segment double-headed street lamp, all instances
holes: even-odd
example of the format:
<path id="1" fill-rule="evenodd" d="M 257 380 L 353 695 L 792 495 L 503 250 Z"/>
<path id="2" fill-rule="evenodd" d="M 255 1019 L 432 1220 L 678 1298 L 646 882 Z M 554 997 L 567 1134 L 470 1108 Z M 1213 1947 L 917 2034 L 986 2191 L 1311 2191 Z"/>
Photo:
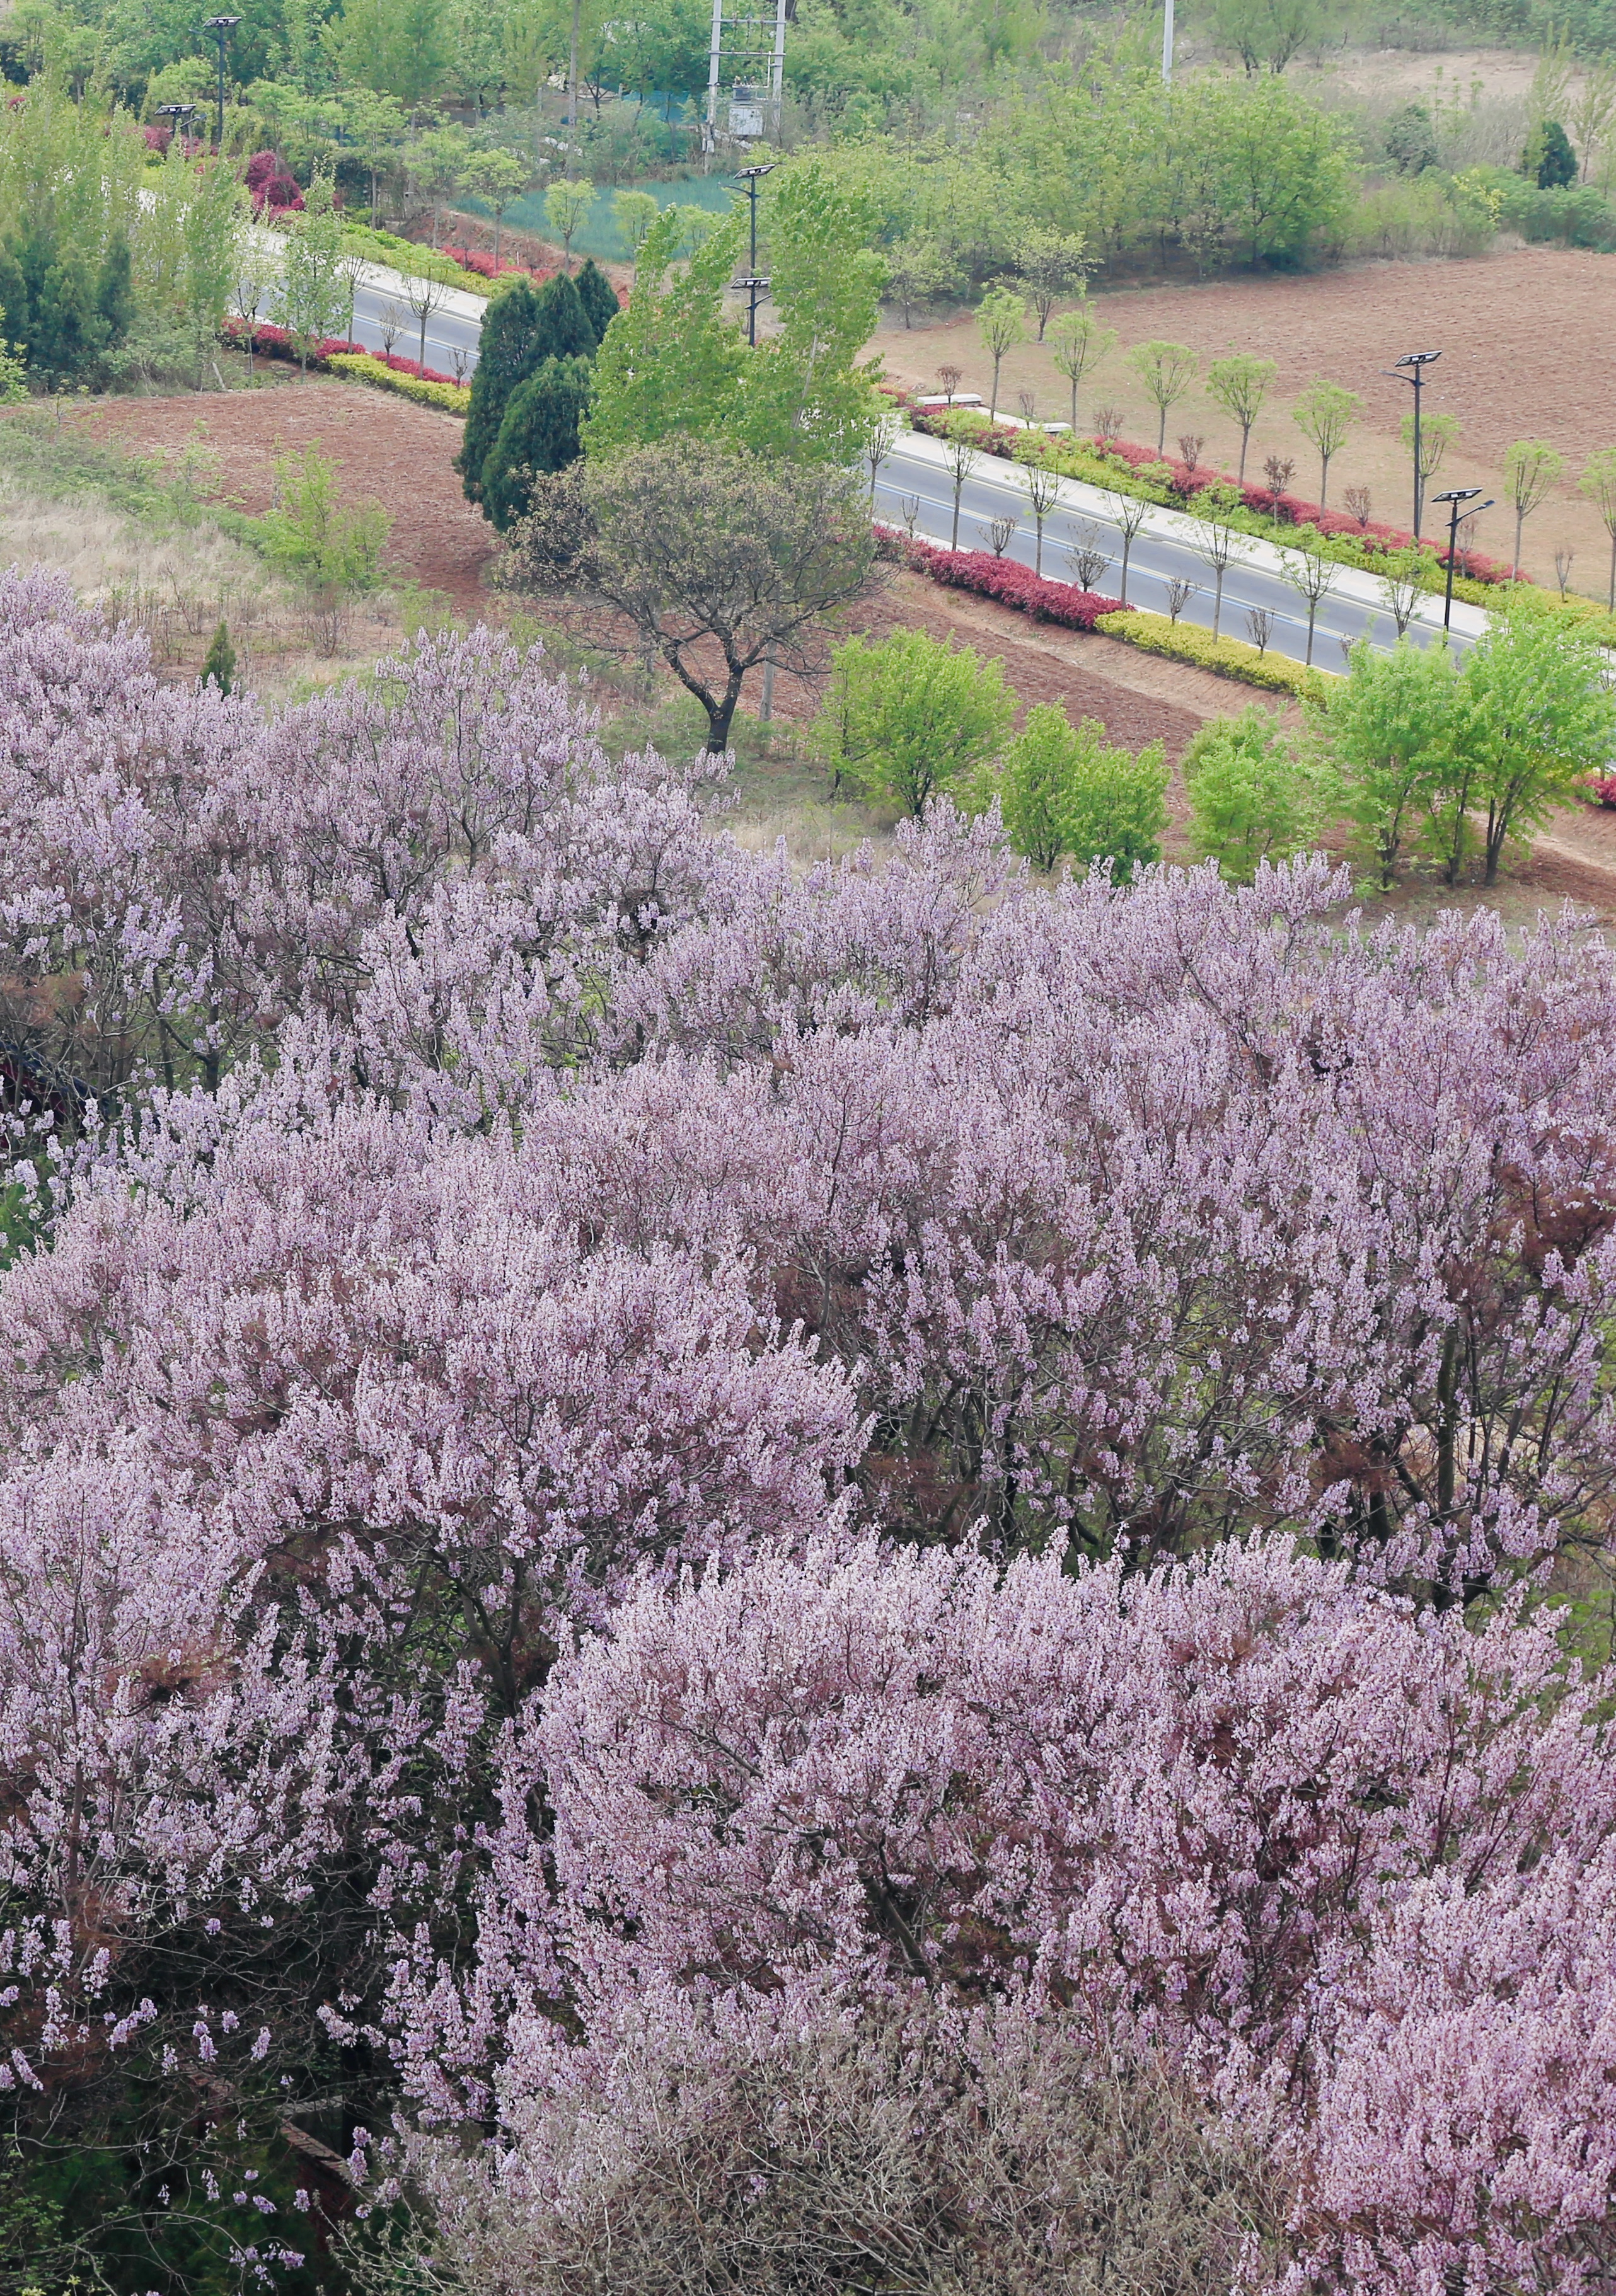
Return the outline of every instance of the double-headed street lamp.
<path id="1" fill-rule="evenodd" d="M 222 14 L 204 20 L 204 28 L 212 32 L 217 41 L 218 53 L 216 146 L 222 154 L 223 122 L 226 86 L 226 50 L 228 35 L 242 20 L 241 16 Z"/>
<path id="2" fill-rule="evenodd" d="M 759 301 L 767 293 L 770 283 L 768 277 L 750 274 L 731 283 L 732 291 L 747 293 L 749 298 L 748 332 L 750 344 L 756 346 L 756 319 Z"/>
<path id="3" fill-rule="evenodd" d="M 194 103 L 163 103 L 155 107 L 158 116 L 168 118 L 170 122 L 170 144 L 176 135 L 180 138 L 183 151 L 185 129 L 183 124 L 193 115 L 197 108 Z"/>
<path id="4" fill-rule="evenodd" d="M 757 254 L 758 184 L 759 179 L 774 170 L 775 163 L 749 165 L 737 170 L 737 179 L 744 184 L 750 205 L 750 249 L 749 267 L 750 273 L 756 274 L 758 266 Z"/>
<path id="5" fill-rule="evenodd" d="M 1420 537 L 1423 515 L 1424 479 L 1421 453 L 1421 431 L 1422 390 L 1424 379 L 1423 369 L 1441 356 L 1440 351 L 1426 351 L 1405 356 L 1395 361 L 1394 369 L 1382 372 L 1411 384 L 1414 390 L 1414 501 L 1413 532 L 1416 541 Z"/>
<path id="6" fill-rule="evenodd" d="M 1474 508 L 1462 512 L 1459 506 L 1462 503 L 1472 502 L 1482 492 L 1479 487 L 1449 490 L 1432 498 L 1435 502 L 1450 504 L 1449 537 L 1448 554 L 1443 627 L 1446 633 L 1450 626 L 1455 562 L 1456 553 L 1458 527 L 1462 520 L 1468 520 L 1496 505 L 1493 497 L 1483 503 L 1476 503 Z"/>

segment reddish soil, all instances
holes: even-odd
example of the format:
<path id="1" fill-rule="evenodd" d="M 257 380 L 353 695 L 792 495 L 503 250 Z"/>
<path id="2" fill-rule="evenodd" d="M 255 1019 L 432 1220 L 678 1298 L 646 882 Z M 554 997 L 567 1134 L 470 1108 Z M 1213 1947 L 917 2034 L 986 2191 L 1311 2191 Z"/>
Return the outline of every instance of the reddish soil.
<path id="1" fill-rule="evenodd" d="M 447 594 L 459 612 L 486 611 L 483 571 L 494 554 L 491 531 L 478 512 L 466 503 L 452 463 L 463 427 L 455 417 L 391 395 L 335 381 L 293 381 L 260 390 L 107 402 L 97 409 L 91 427 L 100 436 L 114 435 L 133 447 L 176 454 L 201 438 L 220 457 L 224 499 L 249 513 L 259 513 L 270 504 L 275 457 L 316 447 L 337 466 L 345 495 L 379 499 L 394 520 L 390 554 L 396 569 L 426 588 Z"/>

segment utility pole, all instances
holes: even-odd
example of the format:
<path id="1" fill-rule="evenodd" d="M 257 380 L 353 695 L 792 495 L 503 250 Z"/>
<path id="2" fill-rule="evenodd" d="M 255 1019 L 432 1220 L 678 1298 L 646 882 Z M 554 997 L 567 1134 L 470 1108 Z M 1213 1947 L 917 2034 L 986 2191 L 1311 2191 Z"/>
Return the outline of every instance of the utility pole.
<path id="1" fill-rule="evenodd" d="M 1175 15 L 1174 0 L 1164 0 L 1164 22 L 1161 75 L 1164 85 L 1171 85 L 1175 32 Z"/>
<path id="2" fill-rule="evenodd" d="M 223 139 L 223 124 L 226 88 L 226 50 L 228 35 L 242 20 L 239 16 L 220 14 L 204 20 L 204 28 L 214 33 L 218 51 L 216 135 L 216 149 L 222 153 Z"/>
<path id="3" fill-rule="evenodd" d="M 749 342 L 753 348 L 756 344 L 756 321 L 758 304 L 768 291 L 770 283 L 767 277 L 751 274 L 731 283 L 732 291 L 747 293 L 749 297 L 748 332 Z"/>
<path id="4" fill-rule="evenodd" d="M 750 244 L 749 270 L 755 275 L 758 268 L 758 181 L 774 169 L 775 163 L 751 165 L 737 170 L 737 178 L 744 184 L 750 206 Z"/>
<path id="5" fill-rule="evenodd" d="M 578 62 L 581 0 L 572 0 L 571 14 L 569 81 L 569 110 L 566 176 L 570 178 L 576 174 L 578 97 Z"/>

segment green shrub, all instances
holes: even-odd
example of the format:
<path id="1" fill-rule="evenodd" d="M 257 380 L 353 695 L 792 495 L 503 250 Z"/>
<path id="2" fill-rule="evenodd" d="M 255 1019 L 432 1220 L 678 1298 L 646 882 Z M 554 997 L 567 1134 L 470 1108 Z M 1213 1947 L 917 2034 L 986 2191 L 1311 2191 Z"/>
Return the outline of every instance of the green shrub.
<path id="1" fill-rule="evenodd" d="M 384 362 L 367 354 L 335 353 L 324 362 L 330 372 L 381 389 L 391 390 L 414 400 L 464 418 L 471 400 L 470 388 L 407 374 L 387 366 Z"/>
<path id="2" fill-rule="evenodd" d="M 595 330 L 572 278 L 559 273 L 537 288 L 521 280 L 494 300 L 481 331 L 479 364 L 470 387 L 464 438 L 456 462 L 468 501 L 482 503 L 484 467 L 494 451 L 512 395 L 549 359 L 591 358 L 598 346 Z"/>
<path id="3" fill-rule="evenodd" d="M 998 788 L 1006 830 L 1015 849 L 1046 872 L 1068 857 L 1083 867 L 1098 859 L 1112 859 L 1120 880 L 1158 859 L 1166 817 L 1164 799 L 1169 775 L 1161 742 L 1153 743 L 1136 756 L 1125 748 L 1107 746 L 1103 725 L 1087 718 L 1074 729 L 1059 704 L 1036 706 L 1005 754 Z"/>
<path id="4" fill-rule="evenodd" d="M 1013 719 L 1015 701 L 1004 685 L 1002 662 L 934 640 L 917 629 L 899 629 L 878 644 L 854 637 L 835 649 L 830 689 L 815 731 L 816 747 L 833 771 L 833 786 L 855 785 L 918 816 L 932 795 L 971 783 L 997 756 Z"/>
<path id="5" fill-rule="evenodd" d="M 1130 609 L 1101 617 L 1095 627 L 1102 633 L 1160 655 L 1187 661 L 1223 676 L 1273 692 L 1311 697 L 1319 693 L 1326 674 L 1227 637 L 1212 638 L 1210 633 L 1194 627 L 1172 624 L 1166 617 Z"/>
<path id="6" fill-rule="evenodd" d="M 1325 809 L 1325 782 L 1316 767 L 1300 758 L 1274 716 L 1253 704 L 1235 718 L 1210 720 L 1194 738 L 1184 756 L 1184 772 L 1191 806 L 1193 843 L 1201 858 L 1216 858 L 1224 875 L 1237 882 L 1251 882 L 1262 860 L 1277 861 L 1309 848 L 1316 840 Z"/>

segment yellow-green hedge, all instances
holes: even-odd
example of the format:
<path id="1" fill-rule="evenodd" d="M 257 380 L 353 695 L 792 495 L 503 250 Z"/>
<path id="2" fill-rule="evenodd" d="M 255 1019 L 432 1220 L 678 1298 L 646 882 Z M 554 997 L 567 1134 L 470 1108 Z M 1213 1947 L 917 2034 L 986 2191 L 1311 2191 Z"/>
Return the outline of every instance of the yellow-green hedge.
<path id="1" fill-rule="evenodd" d="M 1243 642 L 1221 636 L 1214 640 L 1210 633 L 1194 626 L 1175 625 L 1166 617 L 1131 609 L 1099 618 L 1095 629 L 1153 653 L 1182 660 L 1254 686 L 1300 696 L 1316 696 L 1322 692 L 1325 674 L 1317 668 L 1306 668 L 1275 652 L 1262 652 Z"/>
<path id="2" fill-rule="evenodd" d="M 429 405 L 463 418 L 467 412 L 471 395 L 469 387 L 427 380 L 390 368 L 381 360 L 365 354 L 334 353 L 324 362 L 330 372 L 379 388 L 392 390 L 417 402 Z"/>

